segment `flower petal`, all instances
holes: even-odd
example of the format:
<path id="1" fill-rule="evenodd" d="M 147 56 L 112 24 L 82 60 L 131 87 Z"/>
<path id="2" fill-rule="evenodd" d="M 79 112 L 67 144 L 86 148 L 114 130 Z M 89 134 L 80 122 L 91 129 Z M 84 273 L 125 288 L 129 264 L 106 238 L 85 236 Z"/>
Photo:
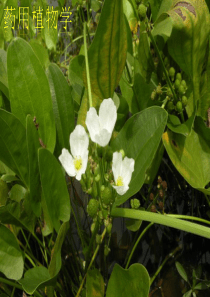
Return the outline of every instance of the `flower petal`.
<path id="1" fill-rule="evenodd" d="M 99 115 L 100 127 L 101 129 L 105 129 L 111 134 L 112 134 L 117 118 L 117 109 L 115 105 L 113 100 L 110 98 L 106 99 L 104 99 L 101 104 L 99 110 Z"/>
<path id="2" fill-rule="evenodd" d="M 71 152 L 74 158 L 75 157 L 80 156 L 82 159 L 88 150 L 89 140 L 88 136 L 83 126 L 79 125 L 77 125 L 73 132 L 70 135 L 70 144 Z"/>
<path id="3" fill-rule="evenodd" d="M 63 148 L 62 150 L 62 154 L 60 155 L 58 159 L 59 159 L 62 165 L 69 176 L 74 176 L 76 175 L 75 166 L 74 168 L 73 158 L 70 153 L 69 153 L 67 149 Z"/>
<path id="4" fill-rule="evenodd" d="M 123 161 L 122 162 L 122 170 L 121 174 L 123 179 L 123 181 L 125 185 L 129 185 L 130 181 L 131 181 L 131 177 L 134 170 L 134 166 L 135 162 L 133 158 L 131 158 L 125 157 Z"/>
<path id="5" fill-rule="evenodd" d="M 101 146 L 104 147 L 109 143 L 111 136 L 111 135 L 106 129 L 102 129 L 99 134 L 96 134 L 95 137 L 95 142 Z"/>
<path id="6" fill-rule="evenodd" d="M 113 155 L 112 165 L 112 169 L 114 177 L 115 183 L 121 173 L 122 158 L 122 154 L 119 152 L 114 152 Z"/>
<path id="7" fill-rule="evenodd" d="M 129 188 L 128 186 L 113 186 L 111 187 L 115 188 L 116 192 L 120 195 L 122 195 L 126 193 Z"/>
<path id="8" fill-rule="evenodd" d="M 99 118 L 96 112 L 96 109 L 92 107 L 91 107 L 87 113 L 86 117 L 86 121 L 85 122 L 90 135 L 92 141 L 95 142 L 95 136 L 100 134 L 100 127 Z"/>

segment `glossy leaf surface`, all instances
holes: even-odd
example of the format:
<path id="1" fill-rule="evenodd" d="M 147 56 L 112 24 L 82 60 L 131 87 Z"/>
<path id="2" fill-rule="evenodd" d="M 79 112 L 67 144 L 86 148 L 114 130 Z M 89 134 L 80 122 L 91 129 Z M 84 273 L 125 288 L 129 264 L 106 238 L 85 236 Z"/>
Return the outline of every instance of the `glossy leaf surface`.
<path id="1" fill-rule="evenodd" d="M 124 269 L 116 263 L 115 265 L 108 283 L 107 293 L 106 295 L 107 297 L 111 297 L 115 296 L 116 297 L 129 296 L 133 297 L 138 296 L 141 291 L 141 297 L 148 297 L 150 285 L 149 286 L 150 278 L 149 280 L 149 275 L 146 269 L 143 265 L 137 263 L 130 266 L 129 269 Z"/>
<path id="2" fill-rule="evenodd" d="M 115 202 L 116 205 L 120 205 L 133 195 L 140 189 L 144 182 L 145 178 L 145 173 L 150 165 L 158 147 L 167 121 L 167 112 L 161 108 L 157 107 L 151 107 L 141 112 L 136 114 L 129 119 L 124 126 L 115 139 L 111 143 L 113 151 L 117 151 L 121 149 L 125 150 L 125 156 L 132 158 L 135 160 L 134 170 L 131 181 L 129 185 L 129 189 L 123 196 L 119 196 Z"/>
<path id="3" fill-rule="evenodd" d="M 10 279 L 17 280 L 21 278 L 23 273 L 23 269 L 24 263 L 22 253 L 19 246 L 17 241 L 14 235 L 8 228 L 1 224 L 0 225 L 0 251 L 1 257 L 0 266 L 0 270 L 6 277 Z"/>
<path id="4" fill-rule="evenodd" d="M 92 92 L 96 94 L 99 98 L 104 99 L 109 98 L 113 96 L 114 91 L 118 84 L 123 70 L 125 65 L 127 48 L 126 28 L 123 10 L 123 1 L 115 0 L 105 0 L 96 33 L 93 41 L 88 51 L 88 55 L 90 72 L 90 76 L 91 86 Z M 86 81 L 86 70 L 83 76 L 85 83 Z"/>
<path id="5" fill-rule="evenodd" d="M 42 141 L 50 151 L 54 151 L 55 141 L 55 126 L 52 107 L 52 104 L 49 86 L 47 78 L 43 68 L 39 60 L 35 54 L 31 46 L 24 40 L 20 38 L 14 38 L 8 48 L 7 64 L 8 70 L 8 77 L 10 97 L 12 113 L 17 116 L 24 126 L 26 125 L 25 118 L 30 113 L 32 117 L 36 117 L 36 120 L 39 125 L 39 134 Z"/>
<path id="6" fill-rule="evenodd" d="M 0 110 L 0 160 L 4 163 L 15 172 L 26 185 L 28 185 L 28 158 L 26 142 L 26 129 L 18 119 L 12 114 L 4 110 Z"/>
<path id="7" fill-rule="evenodd" d="M 71 95 L 69 86 L 62 72 L 56 64 L 51 63 L 48 68 L 47 75 L 48 77 L 53 105 L 53 109 L 56 127 L 57 135 L 57 144 L 59 148 L 60 154 L 63 147 L 64 148 L 69 149 L 69 138 L 70 134 L 73 130 L 75 125 L 74 111 L 73 100 Z"/>
<path id="8" fill-rule="evenodd" d="M 70 218 L 70 200 L 64 175 L 63 174 L 62 167 L 56 159 L 48 150 L 44 149 L 39 149 L 39 165 L 41 180 L 42 187 L 46 204 L 50 218 L 55 229 L 58 233 L 60 226 L 60 220 L 67 222 Z"/>

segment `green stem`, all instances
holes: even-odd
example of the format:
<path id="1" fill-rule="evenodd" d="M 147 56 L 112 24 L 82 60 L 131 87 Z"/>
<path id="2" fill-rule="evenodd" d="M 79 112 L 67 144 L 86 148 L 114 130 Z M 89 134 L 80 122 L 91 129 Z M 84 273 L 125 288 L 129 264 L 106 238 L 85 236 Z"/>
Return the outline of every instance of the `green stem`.
<path id="1" fill-rule="evenodd" d="M 88 247 L 88 249 L 86 254 L 86 258 L 85 271 L 86 273 L 88 266 L 87 266 L 88 264 L 90 255 L 94 241 L 97 233 L 99 229 L 99 224 L 97 220 L 92 236 Z"/>
<path id="2" fill-rule="evenodd" d="M 90 263 L 88 267 L 87 272 L 85 274 L 85 276 L 84 276 L 78 291 L 76 297 L 79 297 L 80 295 L 80 293 L 83 287 L 85 280 L 87 276 L 87 273 L 91 267 L 93 263 L 93 262 L 95 259 L 99 249 L 100 245 L 97 245 L 97 246 L 94 253 Z M 102 238 L 101 237 L 101 242 L 102 242 L 106 233 L 106 228 L 105 228 L 101 236 Z"/>
<path id="3" fill-rule="evenodd" d="M 90 80 L 89 66 L 88 59 L 87 45 L 86 38 L 86 22 L 84 22 L 84 29 L 83 33 L 84 39 L 84 46 L 85 56 L 86 72 L 87 82 L 88 90 L 89 106 L 90 107 L 92 107 L 93 106 L 92 101 L 91 87 Z"/>
<path id="4" fill-rule="evenodd" d="M 202 225 L 186 221 L 181 219 L 169 217 L 171 216 L 169 215 L 163 214 L 165 215 L 150 212 L 146 211 L 129 209 L 125 208 L 115 208 L 117 207 L 113 208 L 112 207 L 111 216 L 118 217 L 130 218 L 134 219 L 138 219 L 155 223 L 178 229 L 183 231 L 198 235 L 206 238 L 210 238 L 210 228 Z"/>
<path id="5" fill-rule="evenodd" d="M 168 97 L 166 97 L 163 102 L 162 106 L 160 107 L 164 109 L 168 101 Z"/>
<path id="6" fill-rule="evenodd" d="M 159 50 L 153 36 L 151 32 L 151 29 L 148 23 L 144 23 L 146 24 L 148 36 L 149 36 L 154 47 L 158 56 L 160 62 L 161 62 L 163 69 L 166 79 L 167 82 L 171 90 L 175 100 L 175 102 L 178 102 L 178 99 L 175 92 L 169 77 L 167 72 L 163 61 Z"/>
<path id="7" fill-rule="evenodd" d="M 0 282 L 1 282 L 10 286 L 17 288 L 21 290 L 23 289 L 21 285 L 19 285 L 12 281 L 5 279 L 1 277 L 0 278 Z M 35 291 L 33 294 L 35 295 L 33 296 L 39 297 L 43 297 L 40 293 Z"/>
<path id="8" fill-rule="evenodd" d="M 208 221 L 204 219 L 196 217 L 183 215 L 169 214 L 165 214 L 169 217 L 173 217 L 179 219 L 184 219 L 189 220 L 198 221 L 202 223 L 204 223 L 210 225 L 210 221 Z"/>
<path id="9" fill-rule="evenodd" d="M 175 253 L 179 251 L 181 248 L 179 245 L 178 247 L 177 247 L 168 255 L 166 257 L 162 263 L 158 268 L 153 277 L 151 278 L 150 279 L 150 286 L 151 286 L 155 279 L 162 269 L 165 264 L 169 259 L 169 258 L 173 257 Z"/>
<path id="10" fill-rule="evenodd" d="M 154 223 L 151 223 L 143 230 L 135 243 L 135 245 L 133 247 L 128 259 L 125 269 L 127 269 L 129 265 L 134 252 L 139 242 L 143 236 L 147 231 Z"/>

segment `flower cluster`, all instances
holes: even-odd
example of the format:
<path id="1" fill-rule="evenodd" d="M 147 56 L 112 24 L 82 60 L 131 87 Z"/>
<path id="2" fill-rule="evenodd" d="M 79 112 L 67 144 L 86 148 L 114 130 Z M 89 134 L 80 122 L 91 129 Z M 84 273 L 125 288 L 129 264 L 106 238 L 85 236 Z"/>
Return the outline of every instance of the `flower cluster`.
<path id="1" fill-rule="evenodd" d="M 113 101 L 110 97 L 109 99 L 104 99 L 100 106 L 98 116 L 95 108 L 91 107 L 87 113 L 86 120 L 85 121 L 91 140 L 95 143 L 102 147 L 106 147 L 110 141 L 111 137 L 117 118 L 117 110 Z M 81 125 L 77 125 L 73 132 L 70 135 L 70 143 L 71 155 L 65 147 L 59 157 L 61 163 L 68 175 L 73 177 L 75 176 L 77 180 L 81 180 L 82 175 L 86 172 L 87 167 L 88 163 L 88 153 L 89 139 L 88 135 L 85 130 Z M 132 173 L 134 170 L 134 159 L 125 157 L 124 160 L 121 152 L 114 152 L 112 162 L 112 169 L 114 180 L 115 181 L 111 181 L 112 186 L 116 191 L 119 195 L 123 195 L 129 188 L 129 184 L 131 179 Z"/>

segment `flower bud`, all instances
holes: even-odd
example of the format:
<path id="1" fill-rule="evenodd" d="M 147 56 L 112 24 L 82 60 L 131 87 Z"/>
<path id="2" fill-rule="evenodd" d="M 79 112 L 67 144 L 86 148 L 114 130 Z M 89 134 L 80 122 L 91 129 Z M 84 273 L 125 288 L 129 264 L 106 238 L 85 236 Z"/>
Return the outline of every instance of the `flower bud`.
<path id="1" fill-rule="evenodd" d="M 172 67 L 170 67 L 169 72 L 168 72 L 170 77 L 171 77 L 172 80 L 174 80 L 175 73 L 175 69 Z"/>
<path id="2" fill-rule="evenodd" d="M 105 190 L 101 192 L 101 197 L 102 201 L 105 205 L 109 205 L 112 201 L 112 191 L 109 187 L 105 187 L 104 189 Z"/>
<path id="3" fill-rule="evenodd" d="M 100 168 L 98 163 L 94 171 L 94 176 L 98 176 L 96 175 L 100 174 Z"/>
<path id="4" fill-rule="evenodd" d="M 178 101 L 176 105 L 176 109 L 178 112 L 182 112 L 182 105 L 181 101 Z"/>
<path id="5" fill-rule="evenodd" d="M 184 88 L 186 91 L 187 87 L 186 82 L 187 81 L 183 80 L 182 79 L 181 84 Z"/>
<path id="6" fill-rule="evenodd" d="M 186 96 L 182 96 L 182 103 L 185 108 L 186 104 L 187 106 L 188 100 Z"/>
<path id="7" fill-rule="evenodd" d="M 182 81 L 182 77 L 181 73 L 177 73 L 176 75 L 176 79 L 177 79 L 181 82 Z"/>
<path id="8" fill-rule="evenodd" d="M 157 95 L 161 95 L 162 94 L 162 90 L 161 85 L 158 85 L 156 89 L 156 91 Z"/>
<path id="9" fill-rule="evenodd" d="M 147 10 L 147 8 L 144 4 L 140 4 L 138 8 L 138 12 L 140 19 L 141 20 L 145 19 Z"/>
<path id="10" fill-rule="evenodd" d="M 174 85 L 176 89 L 178 89 L 181 83 L 179 79 L 176 79 Z"/>
<path id="11" fill-rule="evenodd" d="M 185 89 L 183 85 L 180 85 L 178 89 L 178 91 L 180 95 L 184 95 L 185 93 Z"/>
<path id="12" fill-rule="evenodd" d="M 99 204 L 98 200 L 94 199 L 90 199 L 90 200 L 87 207 L 87 211 L 89 215 L 89 216 L 93 217 L 96 216 L 98 209 Z"/>
<path id="13" fill-rule="evenodd" d="M 95 181 L 98 182 L 99 182 L 101 178 L 100 174 L 97 174 L 96 178 L 95 176 Z"/>
<path id="14" fill-rule="evenodd" d="M 102 193 L 104 191 L 105 187 L 103 184 L 100 189 Z"/>
<path id="15" fill-rule="evenodd" d="M 163 202 L 161 201 L 160 200 L 159 205 L 160 210 L 163 210 L 164 206 Z"/>
<path id="16" fill-rule="evenodd" d="M 158 182 L 159 184 L 163 181 L 162 180 L 161 176 L 158 176 Z"/>
<path id="17" fill-rule="evenodd" d="M 131 199 L 130 204 L 131 204 L 131 208 L 136 209 L 138 209 L 140 206 L 140 201 L 138 199 L 134 198 L 135 199 Z"/>
<path id="18" fill-rule="evenodd" d="M 103 214 L 101 210 L 98 212 L 98 214 L 99 220 L 103 220 Z"/>

